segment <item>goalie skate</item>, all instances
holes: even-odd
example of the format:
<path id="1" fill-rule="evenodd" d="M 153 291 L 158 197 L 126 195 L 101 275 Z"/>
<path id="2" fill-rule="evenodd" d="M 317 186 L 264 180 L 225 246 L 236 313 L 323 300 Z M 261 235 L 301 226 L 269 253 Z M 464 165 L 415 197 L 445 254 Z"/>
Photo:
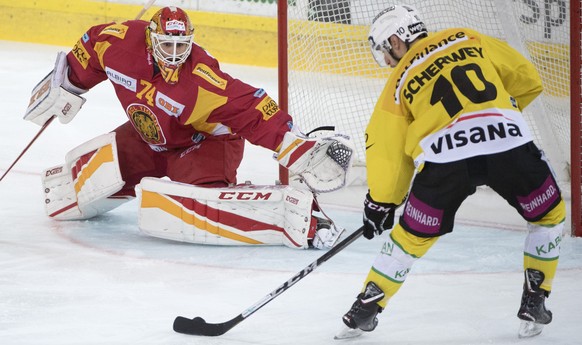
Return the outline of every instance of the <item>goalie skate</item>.
<path id="1" fill-rule="evenodd" d="M 315 222 L 316 231 L 314 235 L 312 240 L 310 240 L 310 246 L 319 249 L 329 249 L 335 246 L 336 243 L 338 242 L 345 232 L 345 229 L 337 227 L 330 220 L 314 216 L 311 217 L 313 218 L 312 222 Z"/>

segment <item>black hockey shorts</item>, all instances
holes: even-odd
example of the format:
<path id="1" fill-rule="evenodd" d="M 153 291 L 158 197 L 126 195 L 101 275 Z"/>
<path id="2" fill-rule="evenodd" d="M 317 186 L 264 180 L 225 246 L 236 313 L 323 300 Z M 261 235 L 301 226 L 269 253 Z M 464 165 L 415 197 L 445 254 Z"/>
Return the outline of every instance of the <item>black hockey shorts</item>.
<path id="1" fill-rule="evenodd" d="M 502 197 L 527 221 L 534 222 L 541 219 L 561 201 L 561 194 L 550 167 L 539 149 L 532 142 L 505 152 L 475 157 L 450 163 L 438 163 L 426 162 L 424 168 L 415 177 L 400 220 L 400 225 L 409 232 L 420 237 L 436 237 L 452 231 L 456 212 L 464 200 L 476 191 L 478 185 L 487 185 Z"/>

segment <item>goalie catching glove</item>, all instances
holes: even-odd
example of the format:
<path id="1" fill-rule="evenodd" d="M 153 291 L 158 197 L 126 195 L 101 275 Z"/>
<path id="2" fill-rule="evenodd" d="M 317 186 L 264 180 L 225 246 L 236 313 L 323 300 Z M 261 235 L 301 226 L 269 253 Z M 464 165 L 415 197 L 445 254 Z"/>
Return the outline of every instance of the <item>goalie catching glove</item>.
<path id="1" fill-rule="evenodd" d="M 314 192 L 330 192 L 341 188 L 346 185 L 347 175 L 352 163 L 354 151 L 351 140 L 348 136 L 337 134 L 329 137 L 313 138 L 307 137 L 298 131 L 294 127 L 292 131 L 287 132 L 284 137 L 279 153 L 274 156 L 280 164 L 292 173 L 300 176 L 308 187 Z"/>
<path id="2" fill-rule="evenodd" d="M 391 229 L 394 226 L 395 210 L 398 206 L 391 203 L 383 203 L 374 201 L 368 191 L 364 203 L 364 213 L 363 217 L 364 229 L 363 234 L 366 239 L 371 239 L 376 235 L 380 235 L 384 231 Z"/>
<path id="3" fill-rule="evenodd" d="M 59 52 L 56 60 L 54 69 L 39 83 L 33 89 L 28 107 L 24 116 L 24 119 L 42 126 L 50 119 L 55 116 L 58 116 L 61 123 L 65 124 L 71 121 L 81 108 L 86 99 L 78 95 L 87 91 L 72 85 L 68 78 L 68 67 L 66 53 Z"/>

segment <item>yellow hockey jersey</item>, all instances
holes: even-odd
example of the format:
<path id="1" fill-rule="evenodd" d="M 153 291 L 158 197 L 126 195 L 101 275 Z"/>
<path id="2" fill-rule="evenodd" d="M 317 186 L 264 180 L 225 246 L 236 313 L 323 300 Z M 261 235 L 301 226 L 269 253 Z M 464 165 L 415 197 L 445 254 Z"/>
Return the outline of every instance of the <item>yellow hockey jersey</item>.
<path id="1" fill-rule="evenodd" d="M 408 191 L 415 167 L 426 161 L 440 163 L 451 162 L 479 155 L 506 151 L 531 141 L 531 134 L 520 111 L 542 92 L 541 80 L 533 64 L 503 41 L 466 28 L 453 28 L 434 33 L 412 44 L 409 50 L 394 69 L 376 105 L 366 130 L 366 157 L 368 184 L 372 198 L 377 201 L 398 204 L 402 203 Z"/>

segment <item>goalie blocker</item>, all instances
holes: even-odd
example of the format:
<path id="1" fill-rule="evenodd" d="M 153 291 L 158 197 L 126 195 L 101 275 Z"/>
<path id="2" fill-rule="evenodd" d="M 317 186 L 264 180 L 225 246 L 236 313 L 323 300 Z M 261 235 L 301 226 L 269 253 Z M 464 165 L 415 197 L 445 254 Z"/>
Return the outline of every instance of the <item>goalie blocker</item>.
<path id="1" fill-rule="evenodd" d="M 291 248 L 302 249 L 309 248 L 311 243 L 316 248 L 331 248 L 339 238 L 343 230 L 338 230 L 334 225 L 312 216 L 313 196 L 311 192 L 297 189 L 290 186 L 264 186 L 246 185 L 224 188 L 206 188 L 155 178 L 145 177 L 141 182 L 141 200 L 139 214 L 139 227 L 142 232 L 151 236 L 177 241 L 202 244 L 219 245 L 284 245 Z"/>
<path id="2" fill-rule="evenodd" d="M 79 88 L 71 84 L 68 78 L 68 67 L 66 53 L 58 52 L 54 69 L 42 80 L 33 88 L 28 106 L 25 114 L 24 119 L 32 122 L 40 126 L 44 125 L 52 117 L 57 116 L 60 122 L 64 124 L 69 123 L 79 111 L 85 102 L 85 98 L 78 96 L 87 91 Z"/>

